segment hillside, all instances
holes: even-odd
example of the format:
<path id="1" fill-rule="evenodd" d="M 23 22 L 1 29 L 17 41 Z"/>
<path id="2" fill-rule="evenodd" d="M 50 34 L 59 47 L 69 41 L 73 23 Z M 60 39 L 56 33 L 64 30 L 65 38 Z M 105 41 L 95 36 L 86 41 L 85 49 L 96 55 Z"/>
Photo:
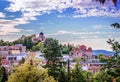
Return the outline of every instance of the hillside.
<path id="1" fill-rule="evenodd" d="M 101 50 L 93 50 L 93 54 L 96 55 L 102 54 L 111 56 L 115 54 L 114 53 L 113 51 Z"/>

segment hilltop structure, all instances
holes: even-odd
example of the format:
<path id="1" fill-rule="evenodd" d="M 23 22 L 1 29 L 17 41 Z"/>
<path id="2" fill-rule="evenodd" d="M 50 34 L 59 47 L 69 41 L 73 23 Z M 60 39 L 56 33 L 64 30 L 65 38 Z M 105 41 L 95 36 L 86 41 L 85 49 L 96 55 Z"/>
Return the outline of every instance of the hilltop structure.
<path id="1" fill-rule="evenodd" d="M 40 32 L 38 37 L 37 38 L 35 34 L 32 38 L 32 41 L 35 43 L 39 41 L 40 41 L 44 42 L 46 39 L 43 32 Z"/>

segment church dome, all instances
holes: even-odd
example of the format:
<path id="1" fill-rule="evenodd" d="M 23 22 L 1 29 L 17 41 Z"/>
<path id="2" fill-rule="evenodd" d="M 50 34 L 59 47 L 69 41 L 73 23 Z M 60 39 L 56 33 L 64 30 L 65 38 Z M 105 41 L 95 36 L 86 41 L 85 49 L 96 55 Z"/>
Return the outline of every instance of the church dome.
<path id="1" fill-rule="evenodd" d="M 44 35 L 44 33 L 42 32 L 40 32 L 39 35 Z"/>

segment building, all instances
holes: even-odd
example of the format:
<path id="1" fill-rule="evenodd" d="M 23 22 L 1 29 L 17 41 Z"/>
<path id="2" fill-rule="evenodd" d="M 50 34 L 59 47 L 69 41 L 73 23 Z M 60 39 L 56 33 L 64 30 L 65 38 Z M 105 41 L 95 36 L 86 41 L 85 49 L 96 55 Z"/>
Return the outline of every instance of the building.
<path id="1" fill-rule="evenodd" d="M 92 56 L 93 56 L 92 49 L 91 47 L 88 48 L 84 45 L 79 45 L 73 49 L 70 53 L 70 57 L 71 56 L 74 58 L 78 58 L 79 57 L 84 59 L 84 61 L 89 62 L 91 62 Z"/>
<path id="2" fill-rule="evenodd" d="M 21 44 L 17 44 L 14 46 L 0 46 L 0 55 L 2 58 L 2 66 L 4 66 L 7 70 L 8 71 L 9 71 L 11 66 L 15 64 L 19 64 L 19 61 L 23 59 L 21 58 L 26 58 L 27 57 L 26 46 L 24 46 Z"/>
<path id="3" fill-rule="evenodd" d="M 35 34 L 32 38 L 32 41 L 35 43 L 39 41 L 40 41 L 44 42 L 46 39 L 43 32 L 40 32 L 38 37 L 37 38 Z"/>
<path id="4" fill-rule="evenodd" d="M 81 58 L 81 60 L 79 62 L 83 70 L 88 70 L 92 72 L 93 73 L 95 73 L 99 71 L 100 67 L 106 64 L 107 63 L 103 62 L 105 63 L 101 62 L 100 61 L 97 57 L 98 56 L 95 56 L 92 52 L 92 48 L 90 47 L 87 48 L 85 45 L 78 45 L 77 47 L 73 47 L 75 48 L 70 52 L 70 56 L 74 59 L 73 60 L 77 58 Z M 110 58 L 107 56 L 102 56 L 105 58 Z M 72 64 L 74 61 L 71 63 Z M 74 66 L 73 64 L 72 66 Z"/>

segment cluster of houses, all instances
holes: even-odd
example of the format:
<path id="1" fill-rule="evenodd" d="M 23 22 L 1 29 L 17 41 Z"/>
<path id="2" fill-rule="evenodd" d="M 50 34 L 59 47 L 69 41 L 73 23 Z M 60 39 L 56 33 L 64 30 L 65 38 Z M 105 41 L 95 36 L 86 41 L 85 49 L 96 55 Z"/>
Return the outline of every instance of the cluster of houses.
<path id="1" fill-rule="evenodd" d="M 28 55 L 26 51 L 26 46 L 24 46 L 21 44 L 17 44 L 14 46 L 0 46 L 0 55 L 2 59 L 1 64 L 2 62 L 2 67 L 3 65 L 6 69 L 8 73 L 9 72 L 12 65 L 19 64 L 19 62 L 22 58 L 26 58 Z"/>
<path id="2" fill-rule="evenodd" d="M 93 73 L 95 73 L 99 71 L 100 67 L 106 64 L 106 62 L 100 62 L 100 60 L 97 56 L 93 54 L 93 52 L 92 48 L 89 47 L 88 49 L 85 45 L 80 45 L 76 47 L 73 47 L 75 48 L 71 50 L 69 54 L 62 54 L 62 56 L 63 56 L 61 60 L 62 60 L 62 61 L 67 63 L 69 59 L 70 61 L 70 68 L 73 69 L 75 67 L 76 63 L 76 61 L 74 60 L 79 59 L 79 63 L 81 66 L 83 70 L 90 71 Z M 32 56 L 33 54 L 35 58 L 42 60 L 42 65 L 45 65 L 46 64 L 46 60 L 42 52 L 38 51 L 36 52 L 31 52 Z M 106 59 L 110 58 L 110 56 L 106 55 L 101 56 Z M 66 63 L 66 67 L 67 69 L 67 65 Z"/>
<path id="3" fill-rule="evenodd" d="M 67 62 L 68 58 L 70 61 L 70 68 L 72 69 L 74 68 L 76 63 L 75 60 L 75 59 L 80 58 L 79 62 L 83 70 L 88 70 L 94 73 L 96 73 L 100 68 L 102 66 L 106 64 L 105 62 L 100 62 L 97 56 L 96 58 L 96 55 L 94 55 L 91 47 L 88 47 L 88 48 L 84 45 L 78 45 L 77 47 L 73 47 L 75 48 L 71 50 L 70 53 L 65 55 L 64 53 L 62 59 L 65 62 Z M 18 64 L 21 59 L 24 58 L 28 57 L 30 55 L 34 55 L 35 58 L 42 60 L 42 65 L 45 65 L 46 63 L 46 59 L 44 57 L 43 53 L 39 51 L 35 52 L 30 52 L 29 54 L 26 50 L 26 46 L 24 46 L 21 44 L 17 44 L 14 46 L 0 46 L 0 55 L 2 58 L 2 66 L 3 66 L 7 69 L 8 73 L 10 71 L 10 67 L 15 64 Z M 40 40 L 44 42 L 45 40 L 44 33 L 41 32 L 39 35 L 39 37 L 34 36 L 32 39 L 33 42 L 36 42 Z M 104 56 L 104 58 L 109 58 L 109 56 Z"/>
<path id="4" fill-rule="evenodd" d="M 81 65 L 82 69 L 87 71 L 88 70 L 92 72 L 93 73 L 95 73 L 99 71 L 100 67 L 106 64 L 105 62 L 100 62 L 100 59 L 95 55 L 94 55 L 91 47 L 88 47 L 88 48 L 84 45 L 78 45 L 77 47 L 73 47 L 75 48 L 71 51 L 70 51 L 69 55 L 63 55 L 63 58 L 66 62 L 69 58 L 71 64 L 70 65 L 71 69 L 73 69 L 74 68 L 76 63 L 75 60 L 75 59 L 79 59 L 79 64 Z M 108 58 L 111 56 L 103 55 L 103 58 Z"/>

